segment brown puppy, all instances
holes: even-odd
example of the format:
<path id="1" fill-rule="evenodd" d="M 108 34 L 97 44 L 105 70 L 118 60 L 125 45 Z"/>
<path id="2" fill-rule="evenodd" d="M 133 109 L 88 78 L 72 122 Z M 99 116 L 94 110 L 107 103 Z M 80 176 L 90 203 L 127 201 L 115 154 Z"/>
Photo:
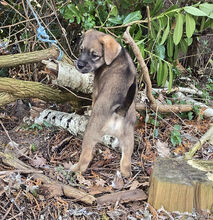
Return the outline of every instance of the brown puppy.
<path id="1" fill-rule="evenodd" d="M 85 172 L 92 158 L 93 149 L 97 142 L 100 141 L 101 137 L 106 134 L 116 136 L 119 140 L 120 145 L 122 152 L 122 157 L 120 163 L 121 172 L 123 176 L 128 177 L 131 175 L 131 157 L 134 145 L 134 126 L 136 117 L 135 110 L 135 93 L 137 88 L 136 83 L 136 70 L 132 61 L 129 55 L 126 51 L 112 36 L 94 30 L 90 30 L 85 33 L 81 46 L 82 52 L 76 63 L 76 68 L 83 73 L 94 72 L 95 76 L 94 81 L 93 104 L 93 109 L 84 137 L 82 147 L 82 152 L 78 163 L 71 168 L 74 172 L 79 171 Z"/>

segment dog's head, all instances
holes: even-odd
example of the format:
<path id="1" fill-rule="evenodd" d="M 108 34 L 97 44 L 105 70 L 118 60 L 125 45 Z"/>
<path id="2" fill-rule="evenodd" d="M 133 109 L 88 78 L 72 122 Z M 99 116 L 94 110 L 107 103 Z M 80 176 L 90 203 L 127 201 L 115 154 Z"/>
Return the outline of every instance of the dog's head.
<path id="1" fill-rule="evenodd" d="M 116 57 L 117 57 L 121 50 L 121 47 L 119 43 L 111 36 L 95 30 L 90 30 L 85 33 L 81 46 L 82 53 L 81 54 L 76 62 L 76 66 L 77 70 L 83 73 L 93 72 L 103 65 L 106 64 L 106 65 L 110 65 Z"/>

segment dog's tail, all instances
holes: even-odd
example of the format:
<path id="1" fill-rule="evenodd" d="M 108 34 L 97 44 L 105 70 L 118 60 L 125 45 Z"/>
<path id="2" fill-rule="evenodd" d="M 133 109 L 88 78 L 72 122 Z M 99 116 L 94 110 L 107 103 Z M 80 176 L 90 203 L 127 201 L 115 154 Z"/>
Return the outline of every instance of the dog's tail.
<path id="1" fill-rule="evenodd" d="M 115 112 L 120 115 L 124 117 L 125 117 L 126 114 L 133 101 L 135 97 L 136 89 L 136 78 L 135 76 L 134 81 L 130 87 L 129 88 L 127 94 L 123 103 L 115 109 Z"/>

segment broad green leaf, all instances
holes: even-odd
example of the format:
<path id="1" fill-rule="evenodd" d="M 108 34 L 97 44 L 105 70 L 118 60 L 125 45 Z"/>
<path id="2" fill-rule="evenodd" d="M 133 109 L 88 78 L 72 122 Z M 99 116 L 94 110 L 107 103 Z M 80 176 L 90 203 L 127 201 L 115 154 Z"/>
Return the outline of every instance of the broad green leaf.
<path id="1" fill-rule="evenodd" d="M 208 3 L 204 3 L 199 5 L 200 10 L 207 14 L 208 15 L 210 15 L 213 11 L 213 4 Z"/>
<path id="2" fill-rule="evenodd" d="M 163 69 L 163 75 L 162 84 L 160 85 L 164 86 L 166 82 L 168 75 L 168 66 L 166 62 L 164 62 Z"/>
<path id="3" fill-rule="evenodd" d="M 144 52 L 144 43 L 142 43 L 137 46 L 139 47 L 142 57 L 144 58 L 145 53 Z"/>
<path id="4" fill-rule="evenodd" d="M 211 19 L 210 27 L 213 29 L 213 19 Z"/>
<path id="5" fill-rule="evenodd" d="M 173 59 L 176 60 L 178 57 L 179 49 L 179 45 L 176 45 L 175 47 Z"/>
<path id="6" fill-rule="evenodd" d="M 115 17 L 111 17 L 107 20 L 110 22 L 114 24 L 122 24 L 123 20 L 123 18 L 119 15 Z"/>
<path id="7" fill-rule="evenodd" d="M 168 91 L 170 92 L 172 88 L 173 78 L 173 72 L 171 66 L 169 66 L 169 80 Z"/>
<path id="8" fill-rule="evenodd" d="M 206 22 L 206 18 L 204 17 L 202 17 L 200 28 L 200 32 L 202 32 L 204 28 Z"/>
<path id="9" fill-rule="evenodd" d="M 79 15 L 79 10 L 77 9 L 75 4 L 70 4 L 69 3 L 68 8 L 73 14 L 74 15 Z"/>
<path id="10" fill-rule="evenodd" d="M 186 41 L 184 40 L 186 39 L 182 39 L 180 42 L 181 49 L 184 54 L 186 54 L 188 49 L 188 45 Z"/>
<path id="11" fill-rule="evenodd" d="M 154 5 L 153 11 L 152 9 L 150 13 L 151 17 L 156 16 L 158 12 L 162 9 L 163 5 L 163 1 L 161 0 L 157 0 L 155 4 Z"/>
<path id="12" fill-rule="evenodd" d="M 192 6 L 187 6 L 183 8 L 185 9 L 184 10 L 188 13 L 195 16 L 209 16 L 207 14 L 199 9 Z"/>
<path id="13" fill-rule="evenodd" d="M 173 40 L 175 45 L 176 45 L 180 42 L 183 32 L 183 27 L 184 19 L 182 14 L 178 14 L 176 18 L 176 24 L 173 35 Z"/>
<path id="14" fill-rule="evenodd" d="M 186 32 L 187 38 L 191 38 L 191 37 L 193 34 L 195 30 L 195 21 L 191 14 L 186 13 Z"/>
<path id="15" fill-rule="evenodd" d="M 140 11 L 134 11 L 136 12 L 132 12 L 127 15 L 123 22 L 123 24 L 127 24 L 133 21 L 139 20 L 143 17 L 142 16 Z"/>
<path id="16" fill-rule="evenodd" d="M 152 24 L 151 27 L 151 35 L 152 39 L 156 39 L 157 37 L 156 31 L 155 30 Z M 153 22 L 152 21 L 152 23 L 153 23 Z"/>
<path id="17" fill-rule="evenodd" d="M 187 41 L 187 45 L 190 46 L 192 44 L 193 40 L 193 38 L 188 38 L 186 39 Z"/>
<path id="18" fill-rule="evenodd" d="M 160 45 L 164 44 L 168 36 L 170 28 L 169 19 L 168 20 L 167 26 L 163 34 Z"/>
<path id="19" fill-rule="evenodd" d="M 173 42 L 172 35 L 170 35 L 168 36 L 167 45 L 167 53 L 168 57 L 171 57 L 169 58 L 173 57 L 173 50 L 174 46 Z"/>
<path id="20" fill-rule="evenodd" d="M 118 15 L 118 10 L 116 6 L 114 5 L 110 12 L 111 15 L 116 16 Z"/>
<path id="21" fill-rule="evenodd" d="M 159 21 L 160 26 L 162 29 L 166 29 L 165 28 L 168 23 L 168 20 L 166 16 L 164 16 L 160 18 Z"/>
<path id="22" fill-rule="evenodd" d="M 212 11 L 208 17 L 212 19 L 213 19 L 213 13 Z"/>
<path id="23" fill-rule="evenodd" d="M 162 59 L 166 58 L 165 57 L 165 46 L 163 45 L 156 45 L 155 48 L 156 55 L 160 57 Z"/>
<path id="24" fill-rule="evenodd" d="M 153 57 L 151 57 L 151 62 L 150 69 L 150 73 L 153 74 L 156 72 L 157 67 L 157 63 L 155 58 Z"/>
<path id="25" fill-rule="evenodd" d="M 163 77 L 163 66 L 162 61 L 163 60 L 159 59 L 158 69 L 157 74 L 157 85 L 160 86 L 161 86 Z"/>
<path id="26" fill-rule="evenodd" d="M 134 41 L 136 41 L 142 38 L 142 30 L 140 26 L 136 27 L 138 28 L 138 30 L 134 37 Z"/>

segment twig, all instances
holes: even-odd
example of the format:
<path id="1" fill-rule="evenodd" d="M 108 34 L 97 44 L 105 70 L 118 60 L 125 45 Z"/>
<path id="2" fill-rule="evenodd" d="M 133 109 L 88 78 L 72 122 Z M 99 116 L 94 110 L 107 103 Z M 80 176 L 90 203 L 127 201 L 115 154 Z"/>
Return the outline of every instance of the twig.
<path id="1" fill-rule="evenodd" d="M 11 204 L 7 211 L 3 217 L 2 220 L 6 219 L 6 218 L 11 210 L 14 204 L 15 203 L 11 203 Z M 17 200 L 20 194 L 21 190 L 20 190 L 16 196 L 14 200 L 15 202 Z"/>
<path id="2" fill-rule="evenodd" d="M 20 149 L 18 149 L 17 145 L 10 137 L 8 132 L 3 124 L 1 120 L 0 119 L 0 123 L 7 136 L 10 141 L 12 145 L 12 147 L 14 147 L 20 155 L 25 157 L 26 158 L 30 160 L 34 160 L 33 159 L 26 155 L 21 152 Z"/>
<path id="3" fill-rule="evenodd" d="M 7 170 L 5 171 L 0 171 L 0 175 L 3 175 L 13 173 L 22 173 L 26 174 L 35 173 L 43 173 L 43 171 L 39 170 Z"/>
<path id="4" fill-rule="evenodd" d="M 145 83 L 146 83 L 147 87 L 147 96 L 151 104 L 151 105 L 156 104 L 156 101 L 153 95 L 152 94 L 152 86 L 151 81 L 149 76 L 149 72 L 147 67 L 142 56 L 141 55 L 140 51 L 138 47 L 130 35 L 129 31 L 130 27 L 131 26 L 128 26 L 123 36 L 124 40 L 130 45 L 137 59 L 140 64 L 141 68 Z"/>
<path id="5" fill-rule="evenodd" d="M 45 184 L 51 185 L 54 189 L 50 194 L 52 193 L 54 194 L 55 193 L 61 196 L 63 195 L 69 198 L 73 198 L 77 199 L 77 200 L 85 203 L 91 205 L 96 201 L 96 198 L 89 194 L 83 191 L 70 186 L 59 182 L 48 177 L 42 174 L 40 174 L 34 173 L 32 178 L 34 179 L 38 179 L 44 183 Z M 35 170 L 30 166 L 26 164 L 17 158 L 16 158 L 12 152 L 10 153 L 6 153 L 0 152 L 0 157 L 4 163 L 17 169 L 24 170 Z"/>
<path id="6" fill-rule="evenodd" d="M 188 159 L 192 159 L 192 158 L 196 152 L 200 149 L 201 149 L 202 145 L 207 141 L 212 138 L 213 134 L 213 125 L 212 123 L 208 131 L 203 135 L 199 141 L 195 143 L 195 144 L 190 150 L 190 151 L 185 154 L 185 158 Z"/>
<path id="7" fill-rule="evenodd" d="M 145 19 L 146 20 L 141 20 L 133 21 L 127 24 L 120 25 L 107 27 L 98 26 L 94 26 L 95 29 L 103 28 L 104 29 L 111 29 L 122 28 L 130 26 L 134 24 L 148 23 L 146 22 L 149 22 Z"/>
<path id="8" fill-rule="evenodd" d="M 146 7 L 148 22 L 148 35 L 150 35 L 151 31 L 151 22 L 150 11 L 149 6 Z"/>

